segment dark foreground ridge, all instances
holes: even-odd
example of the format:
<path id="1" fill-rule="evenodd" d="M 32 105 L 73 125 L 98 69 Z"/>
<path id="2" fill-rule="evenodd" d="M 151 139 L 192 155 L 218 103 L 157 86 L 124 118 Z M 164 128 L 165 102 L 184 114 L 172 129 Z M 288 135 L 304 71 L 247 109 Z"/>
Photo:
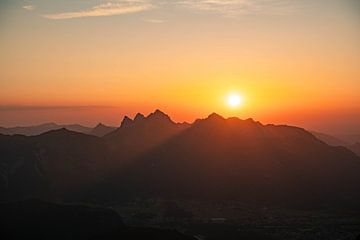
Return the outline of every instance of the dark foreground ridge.
<path id="1" fill-rule="evenodd" d="M 177 240 L 195 240 L 195 238 L 187 236 L 175 230 L 164 230 L 153 228 L 144 228 L 128 227 L 124 225 L 121 219 L 116 212 L 108 209 L 79 205 L 64 205 L 44 202 L 37 200 L 29 200 L 21 202 L 0 204 L 0 216 L 2 224 L 2 230 L 1 234 L 10 240 L 33 239 L 51 239 L 58 240 L 71 239 L 84 240 L 88 239 L 105 240 L 119 239 L 126 240 L 140 239 Z"/>

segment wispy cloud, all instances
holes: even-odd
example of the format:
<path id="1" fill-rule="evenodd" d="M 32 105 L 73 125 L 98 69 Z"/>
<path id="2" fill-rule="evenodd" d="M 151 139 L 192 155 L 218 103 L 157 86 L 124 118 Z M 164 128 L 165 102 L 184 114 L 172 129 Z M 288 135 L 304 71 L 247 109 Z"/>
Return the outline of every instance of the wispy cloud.
<path id="1" fill-rule="evenodd" d="M 143 19 L 143 21 L 150 23 L 160 24 L 166 22 L 164 20 L 160 19 Z"/>
<path id="2" fill-rule="evenodd" d="M 223 15 L 233 17 L 246 14 L 289 14 L 295 11 L 296 8 L 293 1 L 287 0 L 181 0 L 177 2 L 180 5 L 201 11 L 204 11 L 220 13 Z"/>
<path id="3" fill-rule="evenodd" d="M 43 15 L 43 17 L 54 20 L 67 19 L 75 18 L 88 17 L 108 16 L 125 14 L 141 12 L 146 11 L 154 7 L 151 2 L 143 0 L 121 0 L 123 1 L 109 2 L 94 6 L 88 9 L 78 11 L 68 12 L 49 14 Z"/>
<path id="4" fill-rule="evenodd" d="M 293 13 L 299 5 L 294 0 L 110 0 L 109 2 L 105 2 L 86 9 L 75 11 L 56 13 L 43 15 L 43 17 L 54 20 L 88 17 L 108 16 L 126 14 L 148 11 L 154 8 L 160 8 L 165 5 L 177 7 L 189 8 L 199 11 L 218 13 L 224 16 L 233 17 L 246 14 L 258 14 L 281 15 Z M 163 23 L 164 21 L 160 19 L 144 19 L 145 22 L 156 23 Z M 27 6 L 23 6 L 24 9 L 29 10 L 34 10 L 33 6 L 29 5 Z"/>
<path id="5" fill-rule="evenodd" d="M 35 10 L 35 6 L 31 5 L 26 5 L 22 7 L 24 9 L 28 11 L 32 11 Z"/>

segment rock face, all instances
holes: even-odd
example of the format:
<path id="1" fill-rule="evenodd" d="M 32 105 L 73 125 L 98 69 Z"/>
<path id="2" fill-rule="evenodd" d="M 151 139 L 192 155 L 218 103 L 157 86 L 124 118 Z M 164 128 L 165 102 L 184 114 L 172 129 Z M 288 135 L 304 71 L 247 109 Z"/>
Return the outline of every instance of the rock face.
<path id="1" fill-rule="evenodd" d="M 122 125 L 112 132 L 101 138 L 61 129 L 33 137 L 0 135 L 0 179 L 2 198 L 11 199 L 22 199 L 30 196 L 54 199 L 80 199 L 88 201 L 106 197 L 108 201 L 131 197 L 173 197 L 219 199 L 235 199 L 263 204 L 307 207 L 356 206 L 360 197 L 360 158 L 344 147 L 332 147 L 319 140 L 310 133 L 300 128 L 288 126 L 264 125 L 251 119 L 243 120 L 236 118 L 226 119 L 215 113 L 204 119 L 200 119 L 191 124 L 179 124 L 172 121 L 168 115 L 158 110 L 146 117 L 138 113 L 134 120 L 125 117 Z"/>
<path id="2" fill-rule="evenodd" d="M 0 204 L 0 217 L 2 224 L 2 236 L 6 236 L 6 239 L 14 240 L 29 239 L 53 239 L 57 240 L 70 239 L 122 239 L 126 240 L 135 239 L 159 239 L 192 240 L 193 238 L 186 236 L 175 231 L 141 228 L 129 228 L 122 223 L 121 219 L 114 211 L 103 208 L 97 208 L 79 205 L 63 205 L 45 202 L 37 200 L 29 200 L 22 202 Z"/>

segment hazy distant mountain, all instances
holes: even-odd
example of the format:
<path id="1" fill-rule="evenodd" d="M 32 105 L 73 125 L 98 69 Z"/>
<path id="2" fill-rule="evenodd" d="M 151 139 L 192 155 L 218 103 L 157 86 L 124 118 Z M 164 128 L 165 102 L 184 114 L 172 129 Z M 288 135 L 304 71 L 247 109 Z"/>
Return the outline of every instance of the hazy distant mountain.
<path id="1" fill-rule="evenodd" d="M 0 129 L 0 133 L 2 134 L 11 135 L 18 134 L 30 136 L 31 135 L 37 135 L 45 132 L 48 131 L 56 129 L 61 128 L 60 126 L 54 123 L 45 123 L 43 124 L 34 126 L 22 127 L 3 128 L 2 126 Z"/>
<path id="2" fill-rule="evenodd" d="M 360 142 L 360 134 L 339 134 L 335 136 L 340 139 L 345 142 L 346 142 L 350 145 L 353 145 L 357 143 L 358 142 Z"/>
<path id="3" fill-rule="evenodd" d="M 347 143 L 333 136 L 326 134 L 313 131 L 311 131 L 312 134 L 320 140 L 326 143 L 331 146 L 344 146 L 348 145 Z"/>
<path id="4" fill-rule="evenodd" d="M 360 136 L 354 135 L 342 135 L 344 140 L 341 140 L 333 136 L 326 134 L 315 132 L 310 132 L 320 140 L 326 143 L 331 146 L 343 146 L 349 149 L 359 156 L 360 156 L 360 143 L 359 145 L 360 140 Z M 359 142 L 355 142 L 358 140 L 359 138 Z"/>
<path id="5" fill-rule="evenodd" d="M 63 128 L 64 128 L 71 131 L 82 133 L 89 134 L 92 130 L 92 128 L 80 125 L 81 124 L 72 124 L 68 125 L 60 125 L 62 129 Z M 54 130 L 56 130 L 55 128 Z"/>
<path id="6" fill-rule="evenodd" d="M 54 123 L 44 123 L 44 124 L 32 126 L 20 127 L 16 127 L 8 128 L 0 127 L 0 134 L 11 135 L 19 134 L 27 136 L 32 136 L 41 134 L 51 130 L 62 129 L 60 128 L 65 128 L 72 131 L 84 133 L 89 133 L 93 130 L 91 128 L 80 125 L 79 124 L 61 125 Z"/>
<path id="7" fill-rule="evenodd" d="M 349 148 L 351 150 L 359 156 L 360 156 L 360 143 L 358 142 L 353 145 L 350 145 Z"/>
<path id="8" fill-rule="evenodd" d="M 74 132 L 63 129 L 52 131 L 33 137 L 0 135 L 0 173 L 2 190 L 7 198 L 23 198 L 27 196 L 44 196 L 48 198 L 64 199 L 64 197 L 75 196 L 91 201 L 106 198 L 110 201 L 125 197 L 175 197 L 217 199 L 236 199 L 258 203 L 265 205 L 269 204 L 308 207 L 327 206 L 338 204 L 349 207 L 360 199 L 360 158 L 344 147 L 332 147 L 319 140 L 310 133 L 300 128 L 288 126 L 264 125 L 251 119 L 225 118 L 213 113 L 207 119 L 200 119 L 191 124 L 179 124 L 172 121 L 169 116 L 158 110 L 145 117 L 138 113 L 134 119 L 125 117 L 120 127 L 102 138 Z"/>
<path id="9" fill-rule="evenodd" d="M 99 123 L 96 127 L 91 130 L 89 134 L 92 135 L 100 137 L 102 137 L 108 134 L 116 129 L 115 127 L 107 126 L 101 123 Z"/>

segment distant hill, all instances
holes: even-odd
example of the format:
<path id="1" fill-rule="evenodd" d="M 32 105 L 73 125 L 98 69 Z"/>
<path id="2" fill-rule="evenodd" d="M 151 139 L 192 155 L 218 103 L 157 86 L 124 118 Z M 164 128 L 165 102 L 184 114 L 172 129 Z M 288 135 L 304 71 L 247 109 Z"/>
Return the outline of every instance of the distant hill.
<path id="1" fill-rule="evenodd" d="M 340 140 L 340 139 L 330 135 L 322 133 L 314 132 L 312 131 L 311 133 L 320 140 L 326 143 L 331 146 L 343 146 L 349 149 L 359 156 L 360 156 L 360 143 L 359 145 L 360 140 L 360 136 L 354 135 L 343 135 L 343 138 L 346 140 Z M 357 139 L 359 139 L 359 142 L 356 142 Z"/>
<path id="2" fill-rule="evenodd" d="M 0 135 L 0 154 L 1 158 L 0 171 L 0 188 L 8 194 L 1 196 L 13 199 L 21 199 L 29 197 L 51 196 L 54 195 L 64 197 L 68 194 L 72 193 L 76 194 L 79 189 L 83 189 L 87 186 L 101 182 L 105 173 L 107 158 L 107 147 L 105 142 L 101 138 L 71 131 L 64 129 L 54 130 L 36 136 L 28 137 L 20 135 L 9 136 L 5 135 Z"/>
<path id="3" fill-rule="evenodd" d="M 63 129 L 51 131 L 37 136 L 29 137 L 17 135 L 11 136 L 0 135 L 0 185 L 3 199 L 21 199 L 31 196 L 54 199 L 79 199 L 87 201 L 113 201 L 125 198 L 162 197 L 220 199 L 236 199 L 264 205 L 277 205 L 307 207 L 350 206 L 357 206 L 360 199 L 360 158 L 349 150 L 341 146 L 333 147 L 316 138 L 313 134 L 301 128 L 282 125 L 265 125 L 251 119 L 224 118 L 214 113 L 203 119 L 198 119 L 192 124 L 181 124 L 173 122 L 168 115 L 158 110 L 145 117 L 138 113 L 134 119 L 125 117 L 120 127 L 101 138 Z"/>
<path id="4" fill-rule="evenodd" d="M 45 123 L 40 125 L 17 127 L 6 128 L 4 127 L 0 127 L 0 134 L 9 135 L 16 135 L 16 134 L 28 136 L 35 136 L 53 130 L 57 130 L 63 128 L 64 128 L 71 131 L 88 134 L 100 137 L 104 136 L 108 134 L 116 129 L 115 127 L 107 126 L 101 123 L 100 123 L 96 126 L 93 128 L 83 126 L 79 124 L 70 124 L 64 125 L 53 123 Z"/>
<path id="5" fill-rule="evenodd" d="M 61 125 L 54 123 L 45 123 L 40 125 L 21 127 L 16 127 L 8 128 L 0 127 L 0 134 L 10 135 L 21 134 L 19 135 L 31 136 L 38 135 L 44 133 L 48 131 L 64 128 L 69 129 L 67 130 L 83 133 L 89 133 L 93 130 L 91 128 L 80 125 L 79 124 Z"/>
<path id="6" fill-rule="evenodd" d="M 350 151 L 351 150 L 359 156 L 360 156 L 360 143 L 358 142 L 354 144 L 349 146 Z"/>
<path id="7" fill-rule="evenodd" d="M 89 134 L 92 135 L 100 137 L 102 137 L 110 133 L 116 129 L 115 127 L 107 126 L 101 123 L 99 123 L 96 127 L 91 130 Z"/>
<path id="8" fill-rule="evenodd" d="M 312 134 L 320 140 L 326 143 L 331 146 L 344 146 L 348 145 L 347 143 L 335 137 L 328 134 L 312 131 L 311 132 Z"/>
<path id="9" fill-rule="evenodd" d="M 355 143 L 360 142 L 360 134 L 337 134 L 336 137 L 349 144 L 352 145 L 357 144 Z"/>

